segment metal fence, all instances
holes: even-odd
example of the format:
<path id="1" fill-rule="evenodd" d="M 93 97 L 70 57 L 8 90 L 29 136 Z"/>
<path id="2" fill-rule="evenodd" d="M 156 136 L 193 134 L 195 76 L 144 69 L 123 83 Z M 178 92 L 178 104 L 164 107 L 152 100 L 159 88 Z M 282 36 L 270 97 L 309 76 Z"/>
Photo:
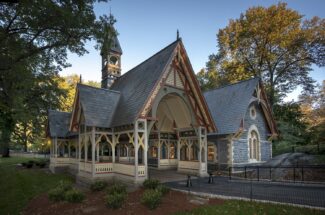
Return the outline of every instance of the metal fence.
<path id="1" fill-rule="evenodd" d="M 190 194 L 194 193 L 211 197 L 212 196 L 227 199 L 244 199 L 254 201 L 252 200 L 300 205 L 304 207 L 316 207 L 325 209 L 325 184 L 315 184 L 276 182 L 272 182 L 269 180 L 259 181 L 249 176 L 246 171 L 247 180 L 234 180 L 233 174 L 231 175 L 231 179 L 227 176 L 219 176 L 211 174 L 210 177 L 184 176 L 184 181 L 176 181 L 165 183 L 174 189 L 186 191 Z"/>
<path id="2" fill-rule="evenodd" d="M 232 167 L 228 167 L 228 174 L 229 180 L 239 179 L 242 180 L 255 180 L 257 181 L 264 180 L 275 182 L 285 182 L 304 183 L 308 182 L 313 183 L 325 182 L 325 165 L 305 165 L 301 166 L 254 166 Z"/>

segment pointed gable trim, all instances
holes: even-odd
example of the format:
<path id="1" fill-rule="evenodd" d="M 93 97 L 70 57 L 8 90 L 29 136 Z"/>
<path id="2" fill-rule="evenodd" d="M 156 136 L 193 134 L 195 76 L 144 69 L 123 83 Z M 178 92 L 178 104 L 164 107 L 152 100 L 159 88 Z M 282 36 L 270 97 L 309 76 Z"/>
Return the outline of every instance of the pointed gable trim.
<path id="1" fill-rule="evenodd" d="M 192 107 L 196 114 L 196 116 L 200 125 L 207 125 L 209 133 L 216 130 L 216 129 L 208 108 L 203 97 L 193 70 L 190 63 L 186 52 L 181 40 L 177 40 L 177 45 L 173 51 L 160 77 L 156 83 L 152 91 L 146 101 L 145 104 L 139 113 L 137 118 L 146 118 L 159 91 L 165 84 L 172 84 L 173 81 L 176 86 L 176 80 L 181 82 L 185 89 L 188 94 L 193 94 L 189 98 L 191 102 Z M 178 75 L 178 80 L 177 80 L 176 75 Z M 184 78 L 184 80 L 181 79 Z"/>
<path id="2" fill-rule="evenodd" d="M 172 60 L 175 56 L 178 44 L 177 45 L 170 56 L 158 80 L 155 84 L 149 96 L 138 114 L 138 118 L 145 118 L 150 110 L 154 101 L 154 100 L 157 95 L 159 91 L 163 86 L 169 74 L 170 73 L 165 71 L 169 71 L 171 68 L 171 64 Z"/>
<path id="3" fill-rule="evenodd" d="M 194 110 L 199 112 L 201 116 L 199 120 L 208 126 L 208 130 L 209 132 L 213 132 L 217 131 L 217 128 L 214 121 L 211 116 L 210 111 L 204 98 L 202 92 L 200 88 L 193 69 L 187 54 L 184 46 L 183 43 L 180 43 L 179 51 L 179 55 L 177 57 L 176 66 L 183 68 L 179 71 L 184 71 L 184 76 L 187 81 L 184 83 L 185 87 L 185 90 L 189 93 L 190 97 L 190 101 L 192 101 L 192 105 L 194 106 Z"/>

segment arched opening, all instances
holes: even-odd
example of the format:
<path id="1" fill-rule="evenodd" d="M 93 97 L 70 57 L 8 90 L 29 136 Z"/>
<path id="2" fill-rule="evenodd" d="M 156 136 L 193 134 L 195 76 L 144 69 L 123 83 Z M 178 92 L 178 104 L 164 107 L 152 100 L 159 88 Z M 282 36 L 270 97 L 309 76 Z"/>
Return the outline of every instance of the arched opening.
<path id="1" fill-rule="evenodd" d="M 248 142 L 249 160 L 252 161 L 259 161 L 260 159 L 260 146 L 259 135 L 257 129 L 250 129 L 248 136 Z"/>

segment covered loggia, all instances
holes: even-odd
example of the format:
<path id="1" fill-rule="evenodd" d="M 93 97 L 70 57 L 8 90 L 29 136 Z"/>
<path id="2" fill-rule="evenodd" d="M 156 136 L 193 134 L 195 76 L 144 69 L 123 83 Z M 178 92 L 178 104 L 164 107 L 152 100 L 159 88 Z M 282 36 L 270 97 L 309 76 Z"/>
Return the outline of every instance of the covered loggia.
<path id="1" fill-rule="evenodd" d="M 183 93 L 179 93 L 176 89 L 169 89 L 169 91 L 175 91 L 162 96 L 157 105 L 153 105 L 153 114 L 155 114 L 156 121 L 151 130 L 149 139 L 148 162 L 149 166 L 161 169 L 176 169 L 183 172 L 188 172 L 201 173 L 206 170 L 205 152 L 206 152 L 204 140 L 201 138 L 202 134 L 202 130 L 205 131 L 202 127 L 198 126 L 197 122 L 189 104 Z M 169 88 L 165 88 L 167 92 Z"/>

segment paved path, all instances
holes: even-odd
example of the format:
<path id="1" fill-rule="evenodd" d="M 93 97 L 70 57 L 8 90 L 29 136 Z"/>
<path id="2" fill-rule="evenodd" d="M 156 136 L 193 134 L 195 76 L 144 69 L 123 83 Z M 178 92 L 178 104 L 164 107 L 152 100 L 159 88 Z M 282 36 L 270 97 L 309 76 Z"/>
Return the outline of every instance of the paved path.
<path id="1" fill-rule="evenodd" d="M 183 180 L 187 177 L 186 174 L 180 173 L 175 170 L 159 170 L 155 168 L 149 168 L 149 177 L 153 179 L 156 179 L 163 183 L 167 182 L 176 181 L 181 181 Z"/>
<path id="2" fill-rule="evenodd" d="M 204 193 L 211 194 L 245 198 L 252 199 L 272 201 L 284 203 L 300 204 L 303 205 L 325 208 L 325 186 L 319 185 L 312 185 L 281 183 L 258 182 L 236 181 L 229 181 L 228 178 L 219 176 L 214 178 L 214 184 L 208 184 L 208 178 L 197 178 L 192 180 L 192 185 L 193 185 L 190 189 L 191 191 Z M 186 186 L 186 180 L 181 181 L 168 182 L 165 184 L 170 187 L 187 191 L 189 190 Z"/>

